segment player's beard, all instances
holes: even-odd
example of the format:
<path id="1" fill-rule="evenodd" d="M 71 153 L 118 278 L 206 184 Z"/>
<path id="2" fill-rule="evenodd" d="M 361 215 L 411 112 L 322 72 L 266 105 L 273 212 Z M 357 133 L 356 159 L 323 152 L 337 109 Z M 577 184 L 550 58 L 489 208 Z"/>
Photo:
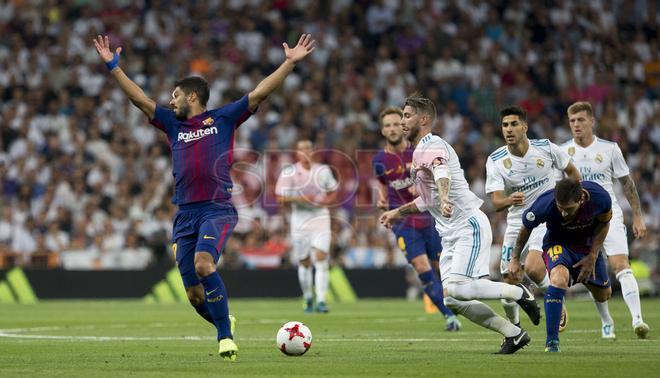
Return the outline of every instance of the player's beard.
<path id="1" fill-rule="evenodd" d="M 390 138 L 388 136 L 387 140 L 390 145 L 395 146 L 400 144 L 403 138 L 403 136 L 401 135 L 398 136 L 394 138 L 396 139 Z"/>
<path id="2" fill-rule="evenodd" d="M 416 141 L 417 137 L 419 134 L 419 127 L 417 126 L 415 127 L 410 127 L 406 136 L 408 140 L 409 141 L 413 143 Z"/>
<path id="3" fill-rule="evenodd" d="M 186 103 L 180 106 L 179 106 L 175 112 L 175 115 L 178 120 L 185 120 L 189 118 L 188 116 L 190 113 L 191 109 L 189 104 Z"/>

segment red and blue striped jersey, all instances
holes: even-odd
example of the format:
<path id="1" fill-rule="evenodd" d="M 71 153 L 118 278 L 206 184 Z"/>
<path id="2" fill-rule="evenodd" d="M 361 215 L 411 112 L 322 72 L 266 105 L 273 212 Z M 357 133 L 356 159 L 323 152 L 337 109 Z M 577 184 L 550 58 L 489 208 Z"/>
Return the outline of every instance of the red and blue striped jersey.
<path id="1" fill-rule="evenodd" d="M 154 118 L 149 122 L 167 134 L 172 153 L 173 173 L 175 184 L 175 191 L 172 202 L 179 205 L 211 200 L 222 202 L 230 200 L 233 184 L 230 175 L 230 171 L 233 161 L 234 131 L 252 114 L 248 108 L 248 95 L 239 100 L 217 109 L 209 110 L 184 121 L 178 120 L 172 110 L 157 105 Z"/>

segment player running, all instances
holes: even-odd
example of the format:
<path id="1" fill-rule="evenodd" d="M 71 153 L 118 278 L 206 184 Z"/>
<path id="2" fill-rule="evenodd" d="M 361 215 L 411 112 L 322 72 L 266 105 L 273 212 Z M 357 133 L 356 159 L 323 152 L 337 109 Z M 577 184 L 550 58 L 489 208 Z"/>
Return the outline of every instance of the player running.
<path id="1" fill-rule="evenodd" d="M 173 173 L 176 187 L 173 201 L 179 208 L 173 226 L 173 251 L 190 302 L 198 313 L 216 327 L 220 355 L 224 360 L 236 361 L 238 348 L 233 340 L 226 289 L 217 271 L 217 264 L 223 249 L 237 222 L 237 212 L 231 203 L 232 183 L 230 169 L 233 162 L 233 144 L 235 131 L 275 89 L 279 87 L 298 62 L 303 59 L 314 50 L 314 42 L 309 34 L 303 34 L 293 49 L 283 42 L 285 60 L 275 71 L 259 83 L 255 89 L 237 101 L 217 109 L 206 110 L 206 105 L 209 95 L 209 84 L 200 77 L 188 77 L 176 82 L 169 108 L 163 107 L 145 95 L 144 91 L 126 75 L 119 65 L 121 46 L 111 51 L 108 37 L 98 36 L 94 41 L 96 50 L 121 89 L 133 104 L 147 116 L 151 124 L 167 134 L 172 153 Z"/>
<path id="2" fill-rule="evenodd" d="M 613 216 L 607 236 L 603 245 L 603 249 L 608 258 L 609 264 L 621 285 L 623 297 L 632 317 L 632 326 L 637 336 L 642 339 L 647 337 L 650 327 L 643 321 L 638 284 L 630 267 L 628 256 L 629 252 L 625 226 L 623 222 L 623 213 L 616 198 L 613 188 L 615 179 L 620 180 L 625 195 L 632 209 L 633 217 L 633 233 L 636 238 L 643 238 L 646 233 L 646 228 L 636 187 L 622 153 L 617 143 L 600 139 L 593 134 L 595 119 L 591 105 L 587 102 L 576 102 L 568 108 L 567 112 L 573 139 L 560 146 L 570 156 L 585 180 L 593 181 L 601 185 L 611 196 Z M 614 324 L 608 308 L 608 303 L 595 301 L 602 323 L 601 333 L 603 338 L 615 339 Z"/>
<path id="3" fill-rule="evenodd" d="M 508 299 L 516 301 L 530 317 L 534 324 L 539 324 L 540 310 L 531 292 L 521 284 L 516 286 L 488 280 L 488 262 L 492 236 L 490 224 L 485 214 L 479 210 L 483 201 L 470 191 L 455 151 L 446 141 L 430 132 L 437 114 L 435 106 L 428 98 L 411 97 L 406 100 L 402 120 L 404 131 L 416 147 L 412 159 L 411 176 L 415 182 L 416 191 L 421 195 L 413 201 L 382 214 L 380 222 L 391 228 L 400 217 L 427 211 L 432 215 L 436 223 L 436 228 L 442 238 L 443 251 L 440 258 L 440 269 L 445 292 L 445 304 L 455 312 L 482 326 L 501 333 L 505 338 L 498 353 L 511 355 L 532 341 L 527 332 L 497 314 L 487 305 L 474 299 Z"/>
<path id="4" fill-rule="evenodd" d="M 500 113 L 502 131 L 506 145 L 497 149 L 488 157 L 486 165 L 487 176 L 486 183 L 486 193 L 490 193 L 493 205 L 497 211 L 507 210 L 507 225 L 503 241 L 500 269 L 505 282 L 514 283 L 509 276 L 508 267 L 511 256 L 519 231 L 522 226 L 522 213 L 543 193 L 555 187 L 555 169 L 565 172 L 568 176 L 580 181 L 580 175 L 575 166 L 571 164 L 569 156 L 547 139 L 528 139 L 527 134 L 528 129 L 526 112 L 521 107 L 513 106 L 502 109 Z M 546 229 L 543 223 L 532 231 L 529 241 L 525 246 L 522 259 L 525 272 L 537 285 L 545 293 L 550 283 L 542 255 L 542 244 Z M 513 301 L 503 299 L 502 303 L 509 320 L 515 324 L 519 324 L 519 314 L 518 305 Z"/>
<path id="5" fill-rule="evenodd" d="M 405 257 L 415 270 L 423 286 L 424 291 L 446 319 L 445 331 L 458 331 L 461 325 L 453 312 L 444 305 L 443 287 L 439 275 L 439 260 L 442 249 L 441 239 L 435 228 L 435 222 L 428 212 L 404 218 L 392 226 L 397 242 Z M 378 207 L 385 210 L 393 209 L 412 201 L 414 197 L 412 193 L 413 182 L 410 176 L 410 166 L 414 150 L 404 135 L 401 123 L 402 111 L 396 107 L 388 107 L 379 114 L 381 133 L 386 140 L 385 148 L 377 153 L 372 160 L 372 166 L 376 176 L 380 183 L 379 190 Z"/>
<path id="6" fill-rule="evenodd" d="M 298 262 L 298 276 L 304 300 L 305 312 L 314 312 L 327 313 L 328 309 L 325 300 L 329 282 L 329 255 L 331 240 L 331 220 L 328 206 L 335 203 L 338 185 L 329 167 L 325 165 L 313 162 L 313 146 L 311 140 L 299 140 L 297 144 L 297 149 L 296 153 L 297 163 L 293 165 L 288 165 L 283 168 L 277 181 L 275 191 L 279 204 L 291 205 L 290 232 L 293 248 L 292 252 L 294 260 Z M 316 308 L 313 307 L 312 287 L 316 295 Z"/>
<path id="7" fill-rule="evenodd" d="M 611 286 L 608 276 L 605 261 L 600 252 L 607 234 L 612 213 L 612 202 L 606 190 L 598 184 L 590 181 L 580 182 L 570 178 L 559 180 L 554 189 L 543 194 L 523 214 L 523 226 L 520 230 L 509 266 L 509 273 L 514 281 L 519 281 L 523 278 L 520 266 L 520 256 L 524 246 L 528 241 L 533 230 L 545 221 L 547 229 L 543 244 L 543 248 L 547 256 L 547 264 L 550 275 L 550 286 L 545 295 L 546 330 L 547 335 L 545 352 L 560 352 L 558 335 L 561 312 L 565 291 L 575 283 L 583 283 L 598 302 L 607 301 L 611 295 Z"/>

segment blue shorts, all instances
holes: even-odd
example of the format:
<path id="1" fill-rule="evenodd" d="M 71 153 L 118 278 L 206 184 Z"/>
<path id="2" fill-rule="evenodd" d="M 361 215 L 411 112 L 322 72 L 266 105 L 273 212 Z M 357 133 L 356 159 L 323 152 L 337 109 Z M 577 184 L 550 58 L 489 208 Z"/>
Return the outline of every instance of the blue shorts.
<path id="1" fill-rule="evenodd" d="M 583 259 L 585 254 L 581 253 L 577 253 L 565 245 L 561 244 L 552 244 L 546 249 L 543 255 L 549 272 L 557 265 L 563 265 L 569 270 L 570 278 L 569 287 L 578 282 L 577 281 L 581 268 L 573 268 L 573 265 Z M 606 288 L 611 286 L 607 270 L 606 262 L 600 252 L 595 263 L 595 277 L 589 278 L 586 283 L 596 286 Z"/>
<path id="2" fill-rule="evenodd" d="M 176 262 L 186 288 L 198 285 L 200 282 L 194 267 L 194 257 L 196 252 L 209 252 L 217 265 L 221 253 L 238 220 L 237 212 L 231 203 L 219 203 L 208 201 L 197 203 L 181 205 L 174 219 L 172 249 L 175 256 Z"/>
<path id="3" fill-rule="evenodd" d="M 433 225 L 422 228 L 416 228 L 406 225 L 404 225 L 400 222 L 393 227 L 393 231 L 396 237 L 399 247 L 409 263 L 416 257 L 426 253 L 430 261 L 435 261 L 439 262 L 440 255 L 442 251 L 442 240 L 437 231 Z"/>

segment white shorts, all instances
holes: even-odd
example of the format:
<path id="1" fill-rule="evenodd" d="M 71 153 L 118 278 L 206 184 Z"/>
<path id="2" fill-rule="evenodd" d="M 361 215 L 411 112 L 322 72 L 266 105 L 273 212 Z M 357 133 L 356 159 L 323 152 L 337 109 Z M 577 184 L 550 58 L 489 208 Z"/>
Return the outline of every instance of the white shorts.
<path id="1" fill-rule="evenodd" d="M 331 242 L 331 232 L 330 217 L 324 216 L 319 217 L 307 222 L 299 228 L 293 229 L 291 233 L 292 251 L 292 261 L 296 263 L 310 256 L 313 248 L 329 254 Z M 311 259 L 316 259 L 313 255 Z"/>
<path id="2" fill-rule="evenodd" d="M 520 229 L 521 225 L 514 225 L 512 226 L 507 226 L 504 237 L 501 254 L 500 270 L 501 274 L 508 274 L 508 267 L 511 257 Z M 522 264 L 524 264 L 528 251 L 533 250 L 543 252 L 543 240 L 547 230 L 545 222 L 543 223 L 532 230 L 530 236 L 521 253 L 520 260 Z"/>
<path id="3" fill-rule="evenodd" d="M 477 209 L 474 213 L 472 217 L 465 221 L 464 225 L 445 234 L 442 239 L 443 250 L 440 257 L 440 269 L 443 282 L 452 277 L 460 276 L 464 277 L 477 278 L 483 277 L 489 275 L 489 263 L 490 251 L 492 240 L 492 232 L 489 220 L 483 212 Z"/>
<path id="4" fill-rule="evenodd" d="M 608 233 L 604 241 L 603 248 L 606 256 L 623 255 L 629 256 L 629 252 L 626 227 L 623 221 L 623 215 L 621 211 L 615 211 L 613 208 L 613 216 L 610 222 Z"/>

